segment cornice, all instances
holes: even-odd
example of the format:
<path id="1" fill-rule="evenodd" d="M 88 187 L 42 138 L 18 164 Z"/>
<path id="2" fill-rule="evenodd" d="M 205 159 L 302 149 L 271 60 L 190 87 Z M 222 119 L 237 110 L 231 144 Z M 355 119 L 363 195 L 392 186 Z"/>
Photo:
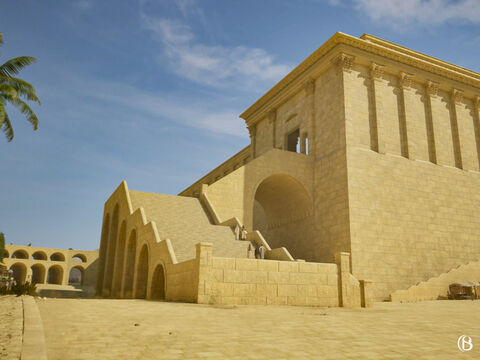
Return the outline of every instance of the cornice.
<path id="1" fill-rule="evenodd" d="M 443 61 L 370 35 L 364 34 L 360 39 L 340 32 L 338 32 L 288 74 L 245 111 L 240 116 L 249 125 L 252 123 L 251 118 L 255 114 L 319 60 L 325 56 L 334 48 L 338 45 L 342 44 L 406 65 L 452 80 L 475 87 L 480 88 L 480 74 L 464 68 Z"/>

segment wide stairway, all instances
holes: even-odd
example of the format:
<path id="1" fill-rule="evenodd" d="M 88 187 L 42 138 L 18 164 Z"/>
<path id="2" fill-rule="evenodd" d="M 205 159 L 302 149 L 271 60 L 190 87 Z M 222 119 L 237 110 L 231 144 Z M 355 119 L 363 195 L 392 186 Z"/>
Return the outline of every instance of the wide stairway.
<path id="1" fill-rule="evenodd" d="M 220 226 L 212 224 L 199 199 L 195 198 L 161 194 L 135 191 L 130 190 L 129 193 L 134 211 L 143 206 L 147 220 L 155 222 L 161 240 L 170 239 L 179 263 L 196 257 L 195 243 L 208 242 L 213 244 L 213 257 L 246 258 L 249 241 L 237 241 L 231 229 L 226 226 Z"/>

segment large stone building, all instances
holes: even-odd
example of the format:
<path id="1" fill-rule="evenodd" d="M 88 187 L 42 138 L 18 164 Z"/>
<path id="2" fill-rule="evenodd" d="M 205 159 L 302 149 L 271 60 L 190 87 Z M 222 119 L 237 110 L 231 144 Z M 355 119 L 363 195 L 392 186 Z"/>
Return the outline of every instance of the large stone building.
<path id="1" fill-rule="evenodd" d="M 100 269 L 97 291 L 104 296 L 162 298 L 200 302 L 327 305 L 358 304 L 366 290 L 357 279 L 371 280 L 368 290 L 376 300 L 387 299 L 393 293 L 440 275 L 480 257 L 480 177 L 479 169 L 480 149 L 479 115 L 480 97 L 480 74 L 366 34 L 358 38 L 338 32 L 242 114 L 251 136 L 249 145 L 176 196 L 129 191 L 124 182 L 105 203 L 100 253 Z M 245 259 L 249 242 L 267 244 L 267 260 Z M 236 224 L 244 224 L 249 232 L 248 242 L 235 241 L 231 229 Z"/>

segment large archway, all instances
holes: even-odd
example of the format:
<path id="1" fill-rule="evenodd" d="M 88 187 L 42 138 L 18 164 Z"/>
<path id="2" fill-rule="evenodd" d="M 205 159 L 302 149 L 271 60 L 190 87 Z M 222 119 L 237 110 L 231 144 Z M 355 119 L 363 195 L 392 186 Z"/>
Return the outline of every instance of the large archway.
<path id="1" fill-rule="evenodd" d="M 46 271 L 45 267 L 41 264 L 35 264 L 31 266 L 32 272 L 32 283 L 37 284 L 41 284 L 45 283 L 45 279 Z"/>
<path id="2" fill-rule="evenodd" d="M 54 284 L 61 285 L 63 281 L 63 268 L 59 265 L 53 265 L 55 266 L 51 266 L 48 270 L 47 279 L 47 283 L 50 284 Z"/>
<path id="3" fill-rule="evenodd" d="M 123 221 L 120 227 L 119 239 L 117 246 L 117 254 L 115 258 L 114 276 L 112 292 L 114 297 L 119 297 L 121 292 L 121 283 L 123 275 L 124 269 L 123 270 L 126 241 L 126 223 L 127 222 Z"/>
<path id="4" fill-rule="evenodd" d="M 99 266 L 97 278 L 97 283 L 96 290 L 98 296 L 102 294 L 104 274 L 105 272 L 106 252 L 108 243 L 110 224 L 110 216 L 108 213 L 104 218 L 102 231 L 101 236 L 100 250 L 99 255 Z"/>
<path id="5" fill-rule="evenodd" d="M 253 208 L 253 230 L 259 230 L 272 248 L 285 247 L 289 250 L 293 257 L 308 260 L 312 260 L 315 256 L 311 244 L 314 236 L 313 211 L 313 205 L 311 197 L 305 187 L 296 179 L 289 175 L 283 174 L 277 174 L 268 177 L 262 181 L 256 189 Z"/>
<path id="6" fill-rule="evenodd" d="M 142 299 L 146 298 L 147 293 L 148 271 L 148 248 L 146 244 L 142 248 L 139 256 L 138 263 L 136 267 L 136 275 L 135 294 L 135 298 Z"/>
<path id="7" fill-rule="evenodd" d="M 13 272 L 13 277 L 17 284 L 24 284 L 26 280 L 27 269 L 24 263 L 14 263 L 10 268 Z"/>
<path id="8" fill-rule="evenodd" d="M 108 242 L 106 258 L 104 279 L 103 296 L 110 296 L 111 294 L 113 279 L 113 273 L 115 257 L 118 230 L 119 214 L 119 206 L 120 205 L 116 204 L 112 217 L 112 221 L 110 229 L 110 236 Z"/>
<path id="9" fill-rule="evenodd" d="M 164 300 L 165 298 L 165 285 L 166 283 L 164 267 L 160 264 L 155 268 L 155 270 L 153 274 L 150 294 L 150 298 L 153 299 L 157 299 Z"/>
<path id="10" fill-rule="evenodd" d="M 83 267 L 79 266 L 75 266 L 73 267 L 72 267 L 69 273 L 69 279 L 68 281 L 69 285 L 80 286 L 82 286 L 84 282 L 84 275 L 85 271 Z"/>
<path id="11" fill-rule="evenodd" d="M 133 298 L 133 285 L 135 264 L 136 252 L 136 241 L 137 243 L 136 235 L 136 231 L 135 229 L 131 231 L 128 243 L 127 251 L 125 255 L 126 261 L 125 259 L 124 280 L 123 297 L 128 298 Z"/>

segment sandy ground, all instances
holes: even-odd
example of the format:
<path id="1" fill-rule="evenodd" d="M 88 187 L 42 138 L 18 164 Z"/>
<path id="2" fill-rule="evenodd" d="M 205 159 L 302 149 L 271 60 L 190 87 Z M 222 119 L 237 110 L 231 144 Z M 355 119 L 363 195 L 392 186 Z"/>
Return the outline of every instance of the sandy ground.
<path id="1" fill-rule="evenodd" d="M 379 303 L 368 309 L 242 306 L 238 307 L 220 307 L 191 304 L 130 300 L 47 299 L 37 300 L 44 325 L 49 360 L 86 359 L 324 359 L 480 359 L 480 301 L 434 301 L 409 304 Z M 472 337 L 473 350 L 461 353 L 457 346 L 457 339 L 463 334 Z"/>
<path id="2" fill-rule="evenodd" d="M 23 321 L 23 311 L 22 298 L 10 295 L 6 296 L 0 296 L 0 359 L 4 360 L 18 360 L 20 357 L 22 341 Z"/>

